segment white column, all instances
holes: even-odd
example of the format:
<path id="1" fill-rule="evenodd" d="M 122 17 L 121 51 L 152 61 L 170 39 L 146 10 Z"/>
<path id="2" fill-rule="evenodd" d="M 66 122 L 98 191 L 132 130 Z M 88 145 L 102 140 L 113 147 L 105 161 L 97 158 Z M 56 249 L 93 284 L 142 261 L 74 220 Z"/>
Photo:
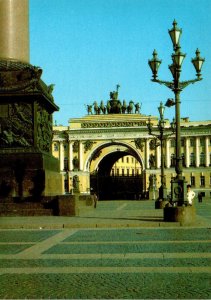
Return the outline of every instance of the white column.
<path id="1" fill-rule="evenodd" d="M 156 148 L 156 167 L 159 168 L 161 167 L 161 155 L 160 146 L 159 146 L 157 147 Z"/>
<path id="2" fill-rule="evenodd" d="M 73 143 L 69 141 L 69 149 L 68 158 L 69 166 L 68 167 L 70 171 L 73 169 Z"/>
<path id="3" fill-rule="evenodd" d="M 209 148 L 209 137 L 206 137 L 205 140 L 205 166 L 208 167 L 209 167 L 210 162 L 209 159 L 210 161 Z"/>
<path id="4" fill-rule="evenodd" d="M 185 162 L 187 169 L 190 165 L 190 154 L 189 150 L 190 146 L 190 140 L 189 138 L 185 138 Z"/>
<path id="5" fill-rule="evenodd" d="M 60 141 L 59 144 L 59 153 L 60 167 L 60 171 L 63 171 L 64 169 L 64 152 L 63 141 Z"/>
<path id="6" fill-rule="evenodd" d="M 196 160 L 196 167 L 199 167 L 200 163 L 200 159 L 199 146 L 199 139 L 200 138 L 196 137 L 195 142 L 195 154 L 196 158 L 195 156 Z"/>
<path id="7" fill-rule="evenodd" d="M 165 155 L 166 153 L 165 158 L 166 164 L 166 168 L 170 168 L 170 152 L 169 154 L 170 141 L 168 140 L 166 140 Z"/>
<path id="8" fill-rule="evenodd" d="M 145 168 L 148 169 L 149 169 L 149 139 L 146 139 L 145 142 Z"/>
<path id="9" fill-rule="evenodd" d="M 83 170 L 83 145 L 81 141 L 79 143 L 79 170 Z"/>

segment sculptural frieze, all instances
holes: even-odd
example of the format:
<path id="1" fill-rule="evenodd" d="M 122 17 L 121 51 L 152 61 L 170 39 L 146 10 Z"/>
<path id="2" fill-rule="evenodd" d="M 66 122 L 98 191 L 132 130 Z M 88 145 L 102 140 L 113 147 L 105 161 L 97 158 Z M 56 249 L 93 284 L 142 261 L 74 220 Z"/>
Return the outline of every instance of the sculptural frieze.
<path id="1" fill-rule="evenodd" d="M 22 62 L 6 61 L 0 61 L 0 93 L 5 92 L 11 91 L 11 92 L 25 89 L 30 86 L 34 85 L 39 81 L 42 74 L 42 70 L 38 67 L 33 67 L 32 65 L 23 63 Z"/>
<path id="2" fill-rule="evenodd" d="M 136 148 L 141 150 L 143 153 L 144 147 L 145 139 L 141 138 L 136 138 L 138 139 L 134 139 L 134 141 Z"/>
<path id="3" fill-rule="evenodd" d="M 81 123 L 81 128 L 101 128 L 118 127 L 135 127 L 146 126 L 146 121 L 144 120 L 142 121 L 126 121 L 120 122 L 122 121 L 116 122 L 87 122 Z"/>
<path id="4" fill-rule="evenodd" d="M 48 111 L 44 109 L 39 105 L 38 104 L 37 113 L 37 145 L 39 149 L 46 152 L 50 152 L 51 150 L 51 145 L 53 133 L 52 128 L 52 115 L 47 112 Z"/>
<path id="5" fill-rule="evenodd" d="M 34 66 L 30 64 L 17 61 L 4 60 L 0 60 L 0 94 L 4 94 L 11 93 L 21 92 L 25 94 L 30 93 L 41 93 L 45 94 L 50 101 L 55 102 L 52 95 L 54 84 L 47 85 L 41 80 L 42 70 L 41 68 Z M 59 109 L 55 106 L 57 111 Z"/>
<path id="6" fill-rule="evenodd" d="M 92 147 L 95 142 L 89 140 L 85 140 L 87 141 L 83 142 L 84 146 L 84 153 L 85 153 L 90 150 L 91 150 Z"/>
<path id="7" fill-rule="evenodd" d="M 33 113 L 32 104 L 30 104 L 19 102 L 15 102 L 17 103 L 8 104 L 5 110 L 5 114 L 2 113 L 0 117 L 1 123 L 0 121 L 1 126 L 0 131 L 0 145 L 7 148 L 33 146 Z"/>

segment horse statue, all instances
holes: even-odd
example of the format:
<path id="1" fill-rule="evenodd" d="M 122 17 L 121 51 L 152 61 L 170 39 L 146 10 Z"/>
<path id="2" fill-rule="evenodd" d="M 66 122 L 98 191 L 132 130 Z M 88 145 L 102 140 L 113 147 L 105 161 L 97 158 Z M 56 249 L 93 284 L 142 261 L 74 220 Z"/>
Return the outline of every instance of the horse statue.
<path id="1" fill-rule="evenodd" d="M 127 113 L 130 114 L 133 112 L 134 102 L 132 100 L 128 103 L 130 104 L 127 106 Z"/>
<path id="2" fill-rule="evenodd" d="M 136 103 L 135 106 L 135 113 L 140 113 L 141 106 L 142 104 L 141 105 L 138 103 Z"/>
<path id="3" fill-rule="evenodd" d="M 106 114 L 106 107 L 104 105 L 103 101 L 101 101 L 100 106 L 100 108 L 103 114 Z"/>
<path id="4" fill-rule="evenodd" d="M 88 105 L 86 106 L 87 108 L 88 115 L 91 114 L 92 114 L 92 105 Z"/>
<path id="5" fill-rule="evenodd" d="M 116 110 L 118 114 L 119 112 L 119 115 L 122 111 L 122 105 L 120 101 L 117 103 L 117 107 Z"/>
<path id="6" fill-rule="evenodd" d="M 108 101 L 107 104 L 107 106 L 106 106 L 108 114 L 110 113 L 111 108 L 110 101 Z"/>
<path id="7" fill-rule="evenodd" d="M 94 106 L 94 110 L 96 115 L 99 114 L 99 109 L 98 105 L 96 101 L 95 100 L 93 104 Z"/>
<path id="8" fill-rule="evenodd" d="M 123 114 L 125 114 L 125 113 L 127 109 L 127 105 L 125 100 L 123 100 L 122 108 L 121 109 Z"/>

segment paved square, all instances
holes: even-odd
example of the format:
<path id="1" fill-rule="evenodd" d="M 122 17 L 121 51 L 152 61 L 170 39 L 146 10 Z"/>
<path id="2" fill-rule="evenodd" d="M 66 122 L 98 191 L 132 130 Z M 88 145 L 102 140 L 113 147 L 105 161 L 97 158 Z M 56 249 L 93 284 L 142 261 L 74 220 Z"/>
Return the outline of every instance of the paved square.
<path id="1" fill-rule="evenodd" d="M 19 299 L 125 299 L 211 299 L 211 235 L 210 216 L 211 206 L 209 201 L 200 205 L 196 207 L 200 222 L 192 226 L 186 227 L 176 226 L 177 224 L 163 224 L 160 220 L 156 227 L 154 221 L 145 221 L 155 216 L 154 220 L 159 217 L 160 212 L 153 210 L 152 203 L 134 202 L 136 213 L 132 209 L 133 201 L 125 205 L 112 203 L 112 218 L 108 218 L 108 207 L 106 203 L 99 204 L 98 211 L 91 212 L 86 216 L 77 219 L 78 223 L 77 228 L 74 218 L 64 219 L 68 226 L 64 226 L 63 219 L 61 219 L 61 228 L 52 230 L 53 225 L 51 217 L 47 220 L 40 217 L 40 225 L 36 218 L 34 222 L 38 229 L 26 229 L 33 224 L 33 220 L 22 229 L 4 229 L 2 224 L 0 231 L 0 298 Z M 93 223 L 88 229 L 82 225 L 87 223 L 87 218 L 103 218 L 100 228 L 93 228 Z M 115 226 L 118 219 L 131 219 L 130 226 Z M 25 223 L 27 219 L 17 218 L 16 222 Z M 140 226 L 134 226 L 138 223 L 136 214 L 140 215 Z M 48 221 L 48 229 L 40 229 Z M 112 219 L 115 225 L 110 227 Z"/>

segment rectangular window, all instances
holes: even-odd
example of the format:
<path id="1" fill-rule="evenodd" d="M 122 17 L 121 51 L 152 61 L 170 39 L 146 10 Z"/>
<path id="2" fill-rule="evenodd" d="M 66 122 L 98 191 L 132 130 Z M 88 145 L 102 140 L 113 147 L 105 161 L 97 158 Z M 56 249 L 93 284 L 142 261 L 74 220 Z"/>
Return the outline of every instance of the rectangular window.
<path id="1" fill-rule="evenodd" d="M 201 176 L 200 179 L 200 186 L 204 187 L 205 185 L 205 176 Z"/>
<path id="2" fill-rule="evenodd" d="M 127 169 L 127 176 L 131 175 L 130 174 L 129 170 L 130 171 L 131 170 Z"/>
<path id="3" fill-rule="evenodd" d="M 195 186 L 195 176 L 191 176 L 190 180 L 191 178 L 191 186 Z"/>
<path id="4" fill-rule="evenodd" d="M 190 139 L 190 146 L 193 146 L 191 147 L 195 146 L 195 139 L 191 138 L 193 139 Z"/>
<path id="5" fill-rule="evenodd" d="M 127 157 L 126 160 L 127 163 L 129 163 L 129 157 Z"/>
<path id="6" fill-rule="evenodd" d="M 171 142 L 171 147 L 175 147 L 176 142 L 175 139 L 171 139 L 171 140 L 170 144 Z"/>
<path id="7" fill-rule="evenodd" d="M 124 176 L 124 169 L 122 169 L 122 176 Z"/>
<path id="8" fill-rule="evenodd" d="M 204 138 L 200 138 L 200 145 L 203 146 L 205 145 L 205 139 Z"/>

